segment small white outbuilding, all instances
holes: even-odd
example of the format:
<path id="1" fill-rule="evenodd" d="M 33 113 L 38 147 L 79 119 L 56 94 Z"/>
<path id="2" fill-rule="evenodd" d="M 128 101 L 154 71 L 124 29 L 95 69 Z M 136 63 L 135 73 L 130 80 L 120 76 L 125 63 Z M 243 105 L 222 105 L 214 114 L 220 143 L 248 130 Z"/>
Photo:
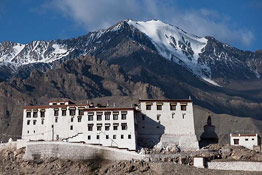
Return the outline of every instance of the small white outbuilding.
<path id="1" fill-rule="evenodd" d="M 249 149 L 253 149 L 255 145 L 256 146 L 259 146 L 261 144 L 260 141 L 260 136 L 257 134 L 230 134 L 230 145 L 237 146 L 243 146 Z"/>

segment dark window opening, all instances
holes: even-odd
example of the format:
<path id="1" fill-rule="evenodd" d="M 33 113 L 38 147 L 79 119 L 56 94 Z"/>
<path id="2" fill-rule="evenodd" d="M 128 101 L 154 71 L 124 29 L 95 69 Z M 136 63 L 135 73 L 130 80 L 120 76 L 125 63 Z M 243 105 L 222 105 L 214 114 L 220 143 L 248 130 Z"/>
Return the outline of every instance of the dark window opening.
<path id="1" fill-rule="evenodd" d="M 162 105 L 157 105 L 157 110 L 162 110 Z"/>
<path id="2" fill-rule="evenodd" d="M 97 125 L 97 131 L 101 131 L 102 127 L 102 125 Z"/>
<path id="3" fill-rule="evenodd" d="M 73 109 L 70 109 L 69 112 L 71 116 L 74 116 L 75 115 L 75 111 L 77 110 Z"/>
<path id="4" fill-rule="evenodd" d="M 70 130 L 73 130 L 73 125 L 71 125 L 70 128 Z"/>
<path id="5" fill-rule="evenodd" d="M 40 114 L 40 115 L 42 118 L 45 117 L 45 111 L 41 111 Z"/>
<path id="6" fill-rule="evenodd" d="M 91 136 L 89 134 L 88 136 L 88 140 L 91 140 Z"/>
<path id="7" fill-rule="evenodd" d="M 121 135 L 121 139 L 124 139 L 124 135 Z"/>
<path id="8" fill-rule="evenodd" d="M 54 110 L 54 116 L 58 116 L 58 110 Z"/>
<path id="9" fill-rule="evenodd" d="M 27 112 L 27 116 L 26 114 L 27 118 L 29 118 L 31 117 L 31 112 Z"/>
<path id="10" fill-rule="evenodd" d="M 110 120 L 110 114 L 105 114 L 105 120 Z"/>
<path id="11" fill-rule="evenodd" d="M 88 124 L 88 131 L 93 131 L 93 124 Z"/>
<path id="12" fill-rule="evenodd" d="M 181 109 L 182 111 L 186 111 L 186 107 L 188 106 L 185 105 L 181 105 Z"/>
<path id="13" fill-rule="evenodd" d="M 78 116 L 78 122 L 81 122 L 82 118 L 82 116 Z"/>
<path id="14" fill-rule="evenodd" d="M 58 117 L 55 117 L 55 123 L 59 122 L 58 121 Z"/>
<path id="15" fill-rule="evenodd" d="M 118 120 L 118 114 L 113 114 L 113 120 Z"/>
<path id="16" fill-rule="evenodd" d="M 121 118 L 122 120 L 126 120 L 126 114 L 121 114 Z"/>
<path id="17" fill-rule="evenodd" d="M 176 110 L 176 105 L 170 105 L 170 110 Z"/>
<path id="18" fill-rule="evenodd" d="M 36 120 L 33 120 L 33 125 L 36 125 Z"/>
<path id="19" fill-rule="evenodd" d="M 93 121 L 93 115 L 88 115 L 88 121 Z"/>
<path id="20" fill-rule="evenodd" d="M 110 125 L 105 125 L 105 129 L 107 132 L 110 128 Z"/>
<path id="21" fill-rule="evenodd" d="M 37 111 L 34 111 L 33 114 L 33 118 L 37 118 Z"/>
<path id="22" fill-rule="evenodd" d="M 238 145 L 239 143 L 239 139 L 234 139 L 233 142 L 234 140 L 234 145 Z"/>
<path id="23" fill-rule="evenodd" d="M 113 139 L 116 139 L 116 135 L 113 135 Z"/>
<path id="24" fill-rule="evenodd" d="M 131 135 L 129 133 L 128 138 L 129 139 L 131 139 Z"/>
<path id="25" fill-rule="evenodd" d="M 126 123 L 123 123 L 121 124 L 122 130 L 127 130 L 127 124 Z"/>
<path id="26" fill-rule="evenodd" d="M 146 105 L 146 110 L 151 110 L 151 105 Z"/>
<path id="27" fill-rule="evenodd" d="M 99 135 L 97 135 L 96 138 L 99 139 L 100 139 Z"/>
<path id="28" fill-rule="evenodd" d="M 66 116 L 66 109 L 62 109 L 62 116 Z"/>
<path id="29" fill-rule="evenodd" d="M 97 121 L 101 121 L 102 119 L 102 115 L 97 115 Z"/>
<path id="30" fill-rule="evenodd" d="M 30 120 L 27 120 L 27 125 L 30 125 Z"/>
<path id="31" fill-rule="evenodd" d="M 78 115 L 84 115 L 84 109 L 79 109 L 78 111 Z"/>
<path id="32" fill-rule="evenodd" d="M 118 130 L 118 125 L 114 125 L 113 128 L 113 130 Z"/>
<path id="33" fill-rule="evenodd" d="M 106 139 L 109 139 L 109 135 L 106 135 Z"/>

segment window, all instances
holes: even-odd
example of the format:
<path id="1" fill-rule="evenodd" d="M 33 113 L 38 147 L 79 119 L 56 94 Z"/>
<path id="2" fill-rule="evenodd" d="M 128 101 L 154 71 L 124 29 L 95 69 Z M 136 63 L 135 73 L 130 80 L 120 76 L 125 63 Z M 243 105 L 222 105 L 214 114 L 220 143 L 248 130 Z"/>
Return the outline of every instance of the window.
<path id="1" fill-rule="evenodd" d="M 42 110 L 40 112 L 40 117 L 43 117 L 41 118 L 45 117 L 45 112 L 46 111 Z"/>
<path id="2" fill-rule="evenodd" d="M 162 105 L 157 104 L 159 105 L 157 105 L 157 110 L 162 110 Z"/>
<path id="3" fill-rule="evenodd" d="M 106 135 L 106 139 L 109 139 L 109 135 Z"/>
<path id="4" fill-rule="evenodd" d="M 88 131 L 93 131 L 93 124 L 88 124 Z"/>
<path id="5" fill-rule="evenodd" d="M 43 125 L 44 124 L 44 120 L 41 120 L 41 124 Z"/>
<path id="6" fill-rule="evenodd" d="M 84 115 L 84 109 L 79 109 L 78 111 L 78 115 Z"/>
<path id="7" fill-rule="evenodd" d="M 82 116 L 78 116 L 78 122 L 81 122 L 82 118 Z"/>
<path id="8" fill-rule="evenodd" d="M 69 112 L 71 116 L 74 116 L 75 114 L 75 109 L 71 108 L 73 109 L 69 109 Z"/>
<path id="9" fill-rule="evenodd" d="M 186 111 L 186 105 L 181 105 L 181 109 L 182 111 Z"/>
<path id="10" fill-rule="evenodd" d="M 55 123 L 59 122 L 58 121 L 58 117 L 55 117 Z"/>
<path id="11" fill-rule="evenodd" d="M 58 116 L 58 109 L 54 109 L 54 116 Z"/>
<path id="12" fill-rule="evenodd" d="M 182 114 L 182 118 L 184 119 L 186 115 L 187 114 Z"/>
<path id="13" fill-rule="evenodd" d="M 30 120 L 27 120 L 27 125 L 30 125 Z"/>
<path id="14" fill-rule="evenodd" d="M 98 139 L 99 141 L 100 137 L 99 134 L 98 136 L 97 134 L 96 139 Z"/>
<path id="15" fill-rule="evenodd" d="M 33 118 L 37 118 L 37 111 L 33 111 Z"/>
<path id="16" fill-rule="evenodd" d="M 28 111 L 26 114 L 27 118 L 30 118 L 31 116 L 31 111 Z"/>
<path id="17" fill-rule="evenodd" d="M 248 141 L 248 138 L 246 138 L 245 141 Z"/>
<path id="18" fill-rule="evenodd" d="M 151 110 L 151 105 L 146 105 L 146 110 Z"/>
<path id="19" fill-rule="evenodd" d="M 107 132 L 110 128 L 110 124 L 105 124 L 105 129 Z"/>
<path id="20" fill-rule="evenodd" d="M 110 113 L 105 113 L 105 120 L 110 120 Z"/>
<path id="21" fill-rule="evenodd" d="M 129 139 L 131 139 L 131 135 L 129 133 L 128 138 Z"/>
<path id="22" fill-rule="evenodd" d="M 102 125 L 103 124 L 97 124 L 97 131 L 101 131 Z"/>
<path id="23" fill-rule="evenodd" d="M 121 118 L 122 120 L 126 120 L 126 114 L 121 114 Z"/>
<path id="24" fill-rule="evenodd" d="M 171 102 L 170 106 L 170 110 L 176 110 L 176 104 L 172 104 Z"/>
<path id="25" fill-rule="evenodd" d="M 91 136 L 89 134 L 88 136 L 88 140 L 91 140 Z"/>
<path id="26" fill-rule="evenodd" d="M 123 123 L 121 124 L 122 130 L 127 130 L 127 123 Z"/>
<path id="27" fill-rule="evenodd" d="M 253 137 L 252 140 L 255 140 Z"/>
<path id="28" fill-rule="evenodd" d="M 73 122 L 74 118 L 72 116 L 71 118 L 71 122 Z"/>
<path id="29" fill-rule="evenodd" d="M 65 105 L 65 103 L 60 103 L 60 105 Z"/>
<path id="30" fill-rule="evenodd" d="M 101 121 L 102 119 L 102 115 L 101 114 L 97 114 L 97 121 Z"/>
<path id="31" fill-rule="evenodd" d="M 57 105 L 57 103 L 53 103 L 53 105 Z"/>
<path id="32" fill-rule="evenodd" d="M 32 132 L 35 133 L 35 130 Z"/>
<path id="33" fill-rule="evenodd" d="M 118 120 L 118 114 L 113 114 L 113 120 Z"/>
<path id="34" fill-rule="evenodd" d="M 172 113 L 172 119 L 174 119 L 175 115 L 175 113 Z"/>
<path id="35" fill-rule="evenodd" d="M 62 108 L 62 116 L 66 116 L 66 108 Z"/>
<path id="36" fill-rule="evenodd" d="M 124 135 L 121 135 L 121 139 L 124 139 Z"/>
<path id="37" fill-rule="evenodd" d="M 157 116 L 157 120 L 160 120 L 160 116 L 162 115 L 158 114 Z"/>
<path id="38" fill-rule="evenodd" d="M 27 132 L 29 135 L 29 130 Z"/>
<path id="39" fill-rule="evenodd" d="M 73 125 L 71 125 L 70 128 L 70 130 L 73 130 Z"/>
<path id="40" fill-rule="evenodd" d="M 118 125 L 114 124 L 113 126 L 113 130 L 118 130 Z"/>
<path id="41" fill-rule="evenodd" d="M 93 121 L 93 115 L 88 115 L 88 121 Z"/>
<path id="42" fill-rule="evenodd" d="M 36 125 L 36 120 L 33 120 L 33 125 Z"/>
<path id="43" fill-rule="evenodd" d="M 233 139 L 234 145 L 238 145 L 239 143 L 239 139 Z"/>
<path id="44" fill-rule="evenodd" d="M 113 135 L 113 139 L 116 139 L 116 135 Z"/>

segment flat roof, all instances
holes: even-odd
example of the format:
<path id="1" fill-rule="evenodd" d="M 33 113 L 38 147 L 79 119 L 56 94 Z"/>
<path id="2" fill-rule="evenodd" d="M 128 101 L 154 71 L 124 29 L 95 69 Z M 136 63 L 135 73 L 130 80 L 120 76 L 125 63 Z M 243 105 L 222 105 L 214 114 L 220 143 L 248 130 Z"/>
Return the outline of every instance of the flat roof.
<path id="1" fill-rule="evenodd" d="M 54 108 L 76 107 L 90 106 L 87 104 L 70 104 L 68 105 L 50 105 L 34 106 L 25 106 L 24 109 L 41 109 Z M 84 111 L 111 111 L 128 110 L 135 110 L 135 108 L 129 107 L 94 107 L 90 108 L 85 108 Z"/>
<path id="2" fill-rule="evenodd" d="M 257 134 L 233 134 L 230 136 L 235 137 L 246 137 L 257 136 Z"/>
<path id="3" fill-rule="evenodd" d="M 89 106 L 89 104 L 69 104 L 67 105 L 43 105 L 29 106 L 24 106 L 23 109 L 39 109 L 37 108 L 41 109 L 52 108 L 67 107 L 76 107 Z"/>
<path id="4" fill-rule="evenodd" d="M 143 100 L 139 100 L 139 102 L 193 102 L 193 100 L 191 99 L 141 99 Z"/>

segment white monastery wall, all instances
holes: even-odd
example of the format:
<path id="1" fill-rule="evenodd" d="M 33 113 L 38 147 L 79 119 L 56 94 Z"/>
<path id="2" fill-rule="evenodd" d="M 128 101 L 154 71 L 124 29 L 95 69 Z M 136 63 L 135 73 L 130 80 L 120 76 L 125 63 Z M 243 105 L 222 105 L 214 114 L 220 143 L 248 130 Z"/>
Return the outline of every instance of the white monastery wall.
<path id="1" fill-rule="evenodd" d="M 54 142 L 28 142 L 26 147 L 26 151 L 24 157 L 24 159 L 31 160 L 35 158 L 55 157 L 63 159 L 77 160 L 84 159 L 96 159 L 118 160 L 130 160 L 135 159 L 139 160 L 144 159 L 144 155 L 137 154 L 134 150 L 133 152 L 125 150 L 121 150 L 116 148 L 111 148 L 94 145 L 83 144 L 79 143 Z"/>
<path id="2" fill-rule="evenodd" d="M 64 140 L 74 142 L 83 142 L 93 144 L 100 144 L 104 146 L 109 146 L 121 148 L 127 148 L 131 150 L 136 150 L 135 120 L 133 108 L 87 108 L 85 107 L 82 115 L 79 114 L 79 108 L 83 109 L 83 106 L 73 105 L 55 105 L 51 106 L 42 106 L 30 108 L 30 107 L 24 109 L 24 117 L 23 124 L 22 139 L 29 140 Z M 75 109 L 75 115 L 70 115 L 69 109 L 73 108 Z M 41 117 L 40 112 L 41 110 L 45 110 L 45 117 Z M 62 116 L 62 109 L 66 111 L 66 115 Z M 54 114 L 54 110 L 58 110 L 58 114 L 56 117 Z M 31 111 L 31 116 L 27 118 L 27 112 Z M 37 112 L 37 116 L 33 116 L 33 111 Z M 97 114 L 101 115 L 101 120 L 97 118 Z M 105 117 L 106 113 L 108 116 L 108 121 Z M 122 116 L 126 116 L 123 119 Z"/>
<path id="3" fill-rule="evenodd" d="M 138 138 L 140 142 L 141 142 L 154 143 L 158 141 L 163 142 L 163 146 L 166 143 L 179 145 L 183 150 L 195 150 L 199 148 L 197 139 L 195 133 L 194 121 L 192 100 L 140 100 L 140 105 L 141 115 L 137 117 L 138 127 Z M 151 107 L 149 109 L 147 105 Z"/>

